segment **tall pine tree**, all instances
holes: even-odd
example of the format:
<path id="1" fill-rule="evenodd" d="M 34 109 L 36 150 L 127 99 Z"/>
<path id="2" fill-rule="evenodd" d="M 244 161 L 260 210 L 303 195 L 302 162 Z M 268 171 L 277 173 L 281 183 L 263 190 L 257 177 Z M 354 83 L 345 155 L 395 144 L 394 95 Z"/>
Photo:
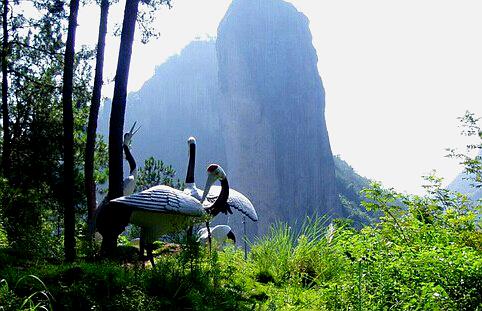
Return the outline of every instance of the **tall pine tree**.
<path id="1" fill-rule="evenodd" d="M 3 32 L 1 60 L 2 76 L 2 107 L 3 129 L 3 142 L 2 163 L 3 175 L 8 178 L 10 174 L 11 151 L 10 122 L 8 103 L 8 57 L 10 48 L 9 47 L 8 20 L 8 14 L 9 0 L 3 0 L 2 24 Z"/>
<path id="2" fill-rule="evenodd" d="M 85 175 L 85 188 L 87 200 L 88 216 L 89 225 L 92 221 L 93 215 L 96 208 L 96 187 L 94 179 L 94 153 L 95 149 L 97 125 L 99 110 L 101 99 L 101 95 L 103 80 L 104 55 L 107 30 L 109 7 L 109 0 L 102 0 L 100 6 L 101 10 L 99 26 L 96 60 L 95 74 L 93 91 L 90 109 L 87 133 L 87 138 L 85 154 L 85 165 L 84 169 Z"/>
<path id="3" fill-rule="evenodd" d="M 69 18 L 67 39 L 64 60 L 64 69 L 62 95 L 63 117 L 64 139 L 64 248 L 66 261 L 73 261 L 76 255 L 75 248 L 75 217 L 74 194 L 74 139 L 73 135 L 74 129 L 73 106 L 72 104 L 73 86 L 74 59 L 75 55 L 75 39 L 77 24 L 77 18 L 79 6 L 79 0 L 71 0 L 70 5 L 70 11 Z"/>
<path id="4" fill-rule="evenodd" d="M 139 4 L 139 0 L 128 0 L 125 7 L 120 46 L 116 72 L 114 92 L 110 119 L 109 138 L 109 191 L 108 195 L 110 200 L 114 199 L 123 195 L 123 151 L 122 146 L 124 121 L 126 104 L 128 78 L 136 23 Z M 112 212 L 109 207 L 106 213 L 112 219 L 109 219 L 110 228 L 103 233 L 103 239 L 101 248 L 101 252 L 105 254 L 110 254 L 115 248 L 117 244 L 117 237 L 124 229 L 126 221 L 121 212 Z"/>

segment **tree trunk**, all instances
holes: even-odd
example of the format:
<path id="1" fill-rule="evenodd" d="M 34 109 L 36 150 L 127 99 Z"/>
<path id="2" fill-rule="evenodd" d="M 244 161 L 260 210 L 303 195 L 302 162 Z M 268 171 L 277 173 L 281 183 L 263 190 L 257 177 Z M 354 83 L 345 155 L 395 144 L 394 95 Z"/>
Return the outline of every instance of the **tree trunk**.
<path id="1" fill-rule="evenodd" d="M 129 0 L 126 1 L 117 67 L 115 79 L 115 83 L 110 120 L 109 137 L 109 199 L 111 200 L 123 195 L 123 150 L 122 146 L 124 121 L 126 104 L 128 78 L 137 16 L 138 10 L 139 0 Z M 120 211 L 113 212 L 108 206 L 105 214 L 111 219 L 107 222 L 111 224 L 112 233 L 102 237 L 109 240 L 103 241 L 103 245 L 113 245 L 116 241 L 118 235 L 122 232 L 125 225 L 125 218 Z M 104 252 L 109 251 L 105 249 L 100 250 Z"/>
<path id="2" fill-rule="evenodd" d="M 64 140 L 64 249 L 66 261 L 70 262 L 74 260 L 76 255 L 75 248 L 75 218 L 74 195 L 74 162 L 73 115 L 72 99 L 73 87 L 74 55 L 75 57 L 75 37 L 77 25 L 77 17 L 79 6 L 79 0 L 71 0 L 70 5 L 70 11 L 68 27 L 68 31 L 64 61 L 63 87 L 62 92 L 63 114 Z"/>
<path id="3" fill-rule="evenodd" d="M 85 172 L 85 188 L 87 200 L 88 212 L 88 224 L 90 225 L 92 222 L 93 215 L 96 208 L 96 187 L 94 179 L 94 158 L 96 135 L 98 116 L 101 98 L 101 93 L 103 82 L 103 75 L 104 57 L 105 43 L 107 31 L 107 27 L 109 7 L 109 0 L 102 0 L 101 5 L 101 10 L 99 28 L 97 48 L 96 62 L 94 83 L 92 99 L 90 109 L 89 119 L 87 133 L 87 138 L 85 154 L 85 164 L 84 168 Z"/>
<path id="4" fill-rule="evenodd" d="M 9 53 L 8 30 L 8 25 L 7 21 L 9 1 L 7 0 L 3 0 L 2 25 L 3 29 L 2 52 L 2 107 L 3 129 L 3 140 L 2 167 L 3 173 L 5 177 L 9 178 L 10 174 L 10 160 L 11 155 L 10 132 L 9 116 L 8 105 L 8 77 L 7 66 L 8 68 L 7 58 Z"/>

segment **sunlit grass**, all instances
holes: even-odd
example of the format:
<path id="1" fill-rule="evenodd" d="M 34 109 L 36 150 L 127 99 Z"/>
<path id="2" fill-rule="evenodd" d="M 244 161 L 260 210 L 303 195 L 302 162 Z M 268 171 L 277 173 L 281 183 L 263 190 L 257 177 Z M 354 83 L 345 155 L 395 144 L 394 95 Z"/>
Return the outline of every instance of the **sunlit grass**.
<path id="1" fill-rule="evenodd" d="M 435 310 L 482 310 L 482 255 L 478 238 L 481 233 L 474 227 L 446 225 L 445 216 L 451 222 L 455 215 L 440 214 L 440 222 L 423 223 L 407 212 L 396 225 L 388 218 L 373 226 L 358 230 L 348 227 L 330 226 L 324 217 L 307 218 L 299 230 L 282 223 L 273 225 L 266 236 L 258 239 L 251 244 L 251 251 L 246 261 L 242 250 L 230 245 L 220 252 L 214 247 L 211 254 L 206 246 L 181 244 L 181 251 L 158 254 L 155 267 L 142 268 L 140 264 L 120 264 L 116 262 L 82 263 L 67 265 L 36 265 L 21 269 L 12 268 L 1 270 L 3 298 L 7 294 L 14 298 L 16 308 L 48 308 L 51 303 L 59 310 L 101 308 L 105 310 L 183 310 L 382 310 L 394 309 Z M 45 284 L 35 290 L 21 286 L 11 289 L 4 284 L 26 283 L 25 275 L 37 275 Z M 48 288 L 55 301 L 42 300 L 40 294 L 30 295 Z M 2 300 L 0 305 L 5 310 L 17 310 L 11 305 Z M 407 239 L 400 237 L 400 230 L 404 230 Z"/>

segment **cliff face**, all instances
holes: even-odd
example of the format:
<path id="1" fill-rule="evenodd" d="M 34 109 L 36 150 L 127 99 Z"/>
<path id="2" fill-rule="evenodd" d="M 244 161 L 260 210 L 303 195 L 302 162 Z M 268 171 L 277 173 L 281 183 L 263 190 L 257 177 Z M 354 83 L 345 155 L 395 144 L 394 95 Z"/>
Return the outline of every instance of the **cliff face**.
<path id="1" fill-rule="evenodd" d="M 264 233 L 269 224 L 277 220 L 294 221 L 307 214 L 320 213 L 340 214 L 335 185 L 334 165 L 324 115 L 324 91 L 317 67 L 317 55 L 313 46 L 307 18 L 287 2 L 276 0 L 234 0 L 218 29 L 217 45 L 220 123 L 224 138 L 230 178 L 235 182 L 235 186 L 249 196 L 258 210 L 260 220 L 258 224 L 250 228 L 251 232 Z"/>

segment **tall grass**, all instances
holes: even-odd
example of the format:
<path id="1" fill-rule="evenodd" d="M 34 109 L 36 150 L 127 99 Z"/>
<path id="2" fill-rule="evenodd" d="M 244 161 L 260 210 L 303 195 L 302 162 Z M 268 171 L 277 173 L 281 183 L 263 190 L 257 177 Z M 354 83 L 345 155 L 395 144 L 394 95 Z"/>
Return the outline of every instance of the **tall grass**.
<path id="1" fill-rule="evenodd" d="M 333 264 L 324 260 L 325 258 L 331 260 L 331 251 L 329 245 L 335 242 L 338 236 L 332 229 L 332 227 L 327 226 L 329 220 L 325 217 L 307 217 L 299 230 L 295 230 L 290 226 L 284 223 L 277 223 L 270 227 L 268 234 L 256 240 L 251 246 L 251 260 L 255 267 L 256 278 L 262 282 L 272 282 L 276 284 L 280 284 L 287 281 L 294 282 L 300 282 L 304 285 L 311 285 L 316 284 L 325 279 L 330 278 L 333 271 Z"/>
<path id="2" fill-rule="evenodd" d="M 359 231 L 352 228 L 338 228 L 332 231 L 324 218 L 308 218 L 297 232 L 282 222 L 271 227 L 268 235 L 253 242 L 251 255 L 247 265 L 252 267 L 254 279 L 267 286 L 263 289 L 268 297 L 265 305 L 270 305 L 275 309 L 293 305 L 302 309 L 353 310 L 377 309 L 464 310 L 482 310 L 482 257 L 480 242 L 473 244 L 481 234 L 478 230 L 455 230 L 441 222 L 428 224 L 422 223 L 407 210 L 399 222 L 400 229 L 395 226 L 392 219 L 384 219 L 373 227 L 366 227 Z M 408 239 L 401 238 L 399 231 L 402 227 Z"/>
<path id="3" fill-rule="evenodd" d="M 20 278 L 16 283 L 13 289 L 10 289 L 8 282 L 4 279 L 0 279 L 0 310 L 49 310 L 53 310 L 52 303 L 54 299 L 44 283 L 41 279 L 34 275 L 27 275 Z M 19 296 L 14 292 L 21 287 L 23 286 L 25 292 L 25 285 L 28 289 L 29 293 L 24 296 Z M 41 289 L 35 289 L 39 287 Z"/>
<path id="4" fill-rule="evenodd" d="M 160 255 L 154 268 L 142 269 L 138 266 L 113 263 L 82 263 L 75 265 L 54 265 L 38 266 L 21 270 L 14 268 L 7 270 L 0 269 L 0 274 L 11 284 L 25 275 L 34 274 L 44 280 L 56 300 L 53 304 L 55 309 L 150 310 L 399 310 L 482 310 L 482 257 L 479 230 L 470 225 L 473 220 L 450 215 L 450 222 L 455 217 L 464 222 L 462 226 L 447 225 L 443 213 L 439 221 L 423 222 L 408 210 L 400 210 L 399 227 L 394 226 L 392 218 L 383 218 L 375 226 L 361 229 L 328 225 L 328 219 L 321 217 L 307 218 L 298 230 L 283 223 L 274 224 L 266 235 L 252 243 L 250 256 L 245 260 L 241 249 L 229 248 L 211 253 L 201 245 L 181 245 L 181 251 Z M 5 280 L 0 285 L 0 305 L 6 310 L 17 310 L 13 307 L 28 309 L 49 309 L 49 302 L 39 294 L 31 296 L 31 292 L 46 291 L 46 286 L 39 286 L 34 290 L 24 286 L 27 279 L 23 279 L 16 288 L 10 290 Z M 15 304 L 6 305 L 4 297 L 14 297 Z M 400 228 L 404 229 L 407 239 L 400 238 Z"/>

